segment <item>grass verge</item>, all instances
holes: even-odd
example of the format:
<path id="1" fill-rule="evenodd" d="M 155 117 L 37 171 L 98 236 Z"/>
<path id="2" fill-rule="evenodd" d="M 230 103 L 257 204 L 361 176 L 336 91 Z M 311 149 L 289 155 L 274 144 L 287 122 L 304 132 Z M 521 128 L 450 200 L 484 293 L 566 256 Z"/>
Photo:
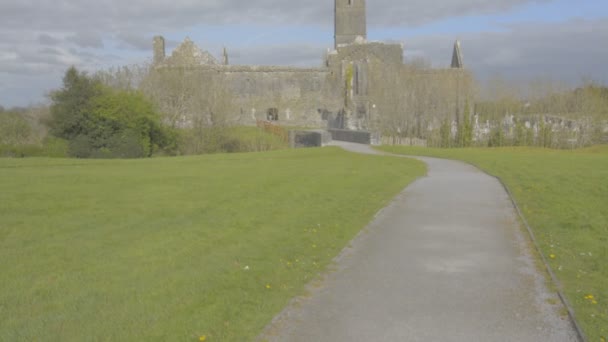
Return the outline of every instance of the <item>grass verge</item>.
<path id="1" fill-rule="evenodd" d="M 532 148 L 466 149 L 435 149 L 387 146 L 379 148 L 384 151 L 399 154 L 431 156 L 462 160 L 473 164 L 489 173 L 501 178 L 511 190 L 535 234 L 541 249 L 562 285 L 565 294 L 574 309 L 578 320 L 590 341 L 604 342 L 608 336 L 608 145 L 573 151 L 562 151 Z"/>
<path id="2" fill-rule="evenodd" d="M 412 160 L 353 154 L 334 148 L 278 151 L 261 153 L 125 160 L 0 159 L 0 341 L 56 340 L 61 341 L 107 340 L 118 341 L 152 340 L 165 341 L 196 341 L 204 335 L 207 341 L 241 341 L 253 339 L 291 298 L 302 293 L 305 284 L 322 271 L 347 243 L 372 219 L 373 215 L 409 183 L 426 172 L 423 164 Z"/>

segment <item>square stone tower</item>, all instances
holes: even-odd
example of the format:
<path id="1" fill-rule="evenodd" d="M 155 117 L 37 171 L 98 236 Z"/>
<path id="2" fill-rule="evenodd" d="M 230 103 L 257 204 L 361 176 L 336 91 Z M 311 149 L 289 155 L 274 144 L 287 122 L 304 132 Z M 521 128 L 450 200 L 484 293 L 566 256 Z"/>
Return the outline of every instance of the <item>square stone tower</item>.
<path id="1" fill-rule="evenodd" d="M 165 60 L 165 41 L 163 37 L 161 36 L 155 36 L 153 39 L 153 61 L 154 65 L 157 65 L 161 63 Z"/>
<path id="2" fill-rule="evenodd" d="M 366 5 L 365 0 L 335 0 L 335 48 L 341 45 L 354 43 L 359 36 L 365 39 L 367 38 L 366 20 Z"/>

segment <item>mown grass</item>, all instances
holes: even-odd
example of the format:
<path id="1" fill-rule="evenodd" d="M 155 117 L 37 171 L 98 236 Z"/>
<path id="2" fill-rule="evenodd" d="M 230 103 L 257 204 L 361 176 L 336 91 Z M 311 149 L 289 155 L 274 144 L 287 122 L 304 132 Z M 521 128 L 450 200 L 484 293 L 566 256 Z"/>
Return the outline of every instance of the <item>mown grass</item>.
<path id="1" fill-rule="evenodd" d="M 566 296 L 574 308 L 577 318 L 590 341 L 604 341 L 608 336 L 608 146 L 599 146 L 591 148 L 573 151 L 562 151 L 532 148 L 464 149 L 434 149 L 399 147 L 381 147 L 384 151 L 401 154 L 433 156 L 467 161 L 500 178 L 508 185 L 537 238 L 541 249 L 562 285 Z"/>
<path id="2" fill-rule="evenodd" d="M 197 341 L 201 335 L 209 341 L 244 341 L 253 339 L 274 316 L 316 276 L 371 219 L 375 213 L 410 182 L 425 172 L 424 164 L 412 160 L 351 154 L 335 148 L 278 151 L 274 152 L 133 160 L 0 159 L 0 341 Z"/>

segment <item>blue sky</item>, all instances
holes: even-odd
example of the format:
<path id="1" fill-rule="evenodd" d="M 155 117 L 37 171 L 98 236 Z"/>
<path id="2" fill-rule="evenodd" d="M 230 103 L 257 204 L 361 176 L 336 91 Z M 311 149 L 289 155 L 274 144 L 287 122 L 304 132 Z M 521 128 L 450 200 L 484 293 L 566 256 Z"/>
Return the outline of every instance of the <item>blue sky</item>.
<path id="1" fill-rule="evenodd" d="M 60 85 L 63 72 L 71 65 L 93 72 L 107 67 L 146 62 L 151 58 L 151 37 L 161 33 L 168 41 L 168 53 L 187 36 L 204 49 L 219 57 L 222 47 L 227 47 L 233 64 L 264 64 L 316 66 L 321 63 L 324 51 L 333 46 L 333 0 L 309 0 L 305 3 L 280 0 L 184 0 L 162 1 L 132 0 L 128 2 L 117 0 L 108 0 L 102 3 L 92 0 L 37 0 L 28 2 L 0 2 L 0 106 L 22 106 L 45 101 L 45 93 Z M 398 41 L 405 44 L 405 59 L 422 58 L 439 68 L 449 64 L 454 39 L 462 40 L 466 66 L 481 80 L 499 75 L 523 81 L 542 78 L 573 84 L 585 78 L 607 83 L 608 37 L 608 2 L 597 0 L 574 1 L 482 0 L 436 0 L 432 2 L 421 0 L 368 0 L 368 39 L 376 41 Z"/>

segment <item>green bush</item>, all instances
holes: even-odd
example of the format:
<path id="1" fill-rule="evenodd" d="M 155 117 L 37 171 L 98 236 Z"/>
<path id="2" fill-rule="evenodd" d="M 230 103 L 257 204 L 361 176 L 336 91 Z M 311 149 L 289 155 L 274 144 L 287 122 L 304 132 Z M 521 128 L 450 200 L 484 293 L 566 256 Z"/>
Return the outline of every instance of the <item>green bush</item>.
<path id="1" fill-rule="evenodd" d="M 45 138 L 42 145 L 34 144 L 10 145 L 0 145 L 0 157 L 24 158 L 27 157 L 40 157 L 63 158 L 68 157 L 68 143 L 64 140 L 52 137 Z"/>
<path id="2" fill-rule="evenodd" d="M 53 137 L 48 137 L 43 140 L 43 156 L 47 157 L 56 158 L 64 158 L 68 157 L 68 142 L 62 139 L 57 138 Z"/>
<path id="3" fill-rule="evenodd" d="M 451 147 L 451 123 L 447 117 L 441 122 L 440 131 L 440 147 L 445 148 L 447 148 Z"/>
<path id="4" fill-rule="evenodd" d="M 266 132 L 255 127 L 248 127 L 240 126 L 230 127 L 221 126 L 217 127 L 208 127 L 178 130 L 178 138 L 179 154 L 186 155 L 217 153 L 228 153 L 257 152 L 284 149 L 289 147 L 287 142 L 275 135 Z"/>
<path id="5" fill-rule="evenodd" d="M 69 140 L 68 147 L 68 152 L 69 156 L 79 158 L 90 158 L 94 152 L 94 148 L 88 136 L 84 135 L 79 135 Z"/>
<path id="6" fill-rule="evenodd" d="M 108 143 L 107 149 L 111 158 L 139 158 L 150 155 L 150 146 L 149 139 L 147 142 L 145 137 L 142 138 L 139 132 L 131 130 L 126 130 L 112 136 Z"/>
<path id="7" fill-rule="evenodd" d="M 79 72 L 74 68 L 69 68 L 64 78 L 64 87 L 51 95 L 53 102 L 51 109 L 51 131 L 54 136 L 68 140 L 68 155 L 79 158 L 135 158 L 148 157 L 155 153 L 161 153 L 167 148 L 166 154 L 170 154 L 176 150 L 176 139 L 170 128 L 161 126 L 160 116 L 155 110 L 153 106 L 141 93 L 134 91 L 113 89 L 103 85 L 99 81 Z"/>
<path id="8" fill-rule="evenodd" d="M 35 145 L 0 145 L 0 157 L 21 158 L 33 156 L 40 156 L 42 153 L 42 147 Z"/>

